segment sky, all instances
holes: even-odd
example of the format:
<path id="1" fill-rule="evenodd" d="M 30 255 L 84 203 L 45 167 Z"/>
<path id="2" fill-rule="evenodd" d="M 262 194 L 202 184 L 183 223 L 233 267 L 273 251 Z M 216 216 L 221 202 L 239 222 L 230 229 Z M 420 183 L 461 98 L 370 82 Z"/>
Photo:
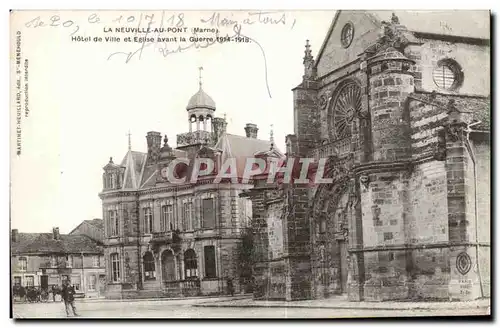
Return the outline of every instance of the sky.
<path id="1" fill-rule="evenodd" d="M 146 132 L 155 131 L 167 134 L 172 147 L 176 142 L 176 135 L 189 130 L 186 106 L 191 96 L 198 90 L 199 76 L 198 67 L 203 66 L 202 77 L 203 89 L 216 103 L 216 116 L 227 116 L 229 133 L 244 135 L 245 123 L 258 124 L 260 139 L 269 139 L 271 123 L 276 143 L 284 151 L 285 135 L 293 133 L 293 88 L 302 81 L 305 40 L 309 38 L 313 55 L 317 55 L 334 15 L 335 11 L 249 12 L 180 11 L 174 12 L 101 11 L 41 12 L 22 11 L 11 14 L 11 45 L 15 48 L 17 31 L 21 37 L 21 73 L 16 75 L 15 50 L 11 51 L 11 79 L 21 78 L 22 101 L 21 116 L 21 155 L 16 154 L 16 134 L 11 132 L 11 227 L 23 232 L 49 232 L 54 227 L 59 227 L 62 233 L 68 233 L 83 220 L 102 217 L 101 201 L 98 196 L 102 188 L 102 169 L 112 156 L 116 164 L 122 160 L 128 148 L 128 133 L 130 129 L 132 150 L 146 152 Z M 147 28 L 150 21 L 150 28 L 187 27 L 189 32 L 162 36 L 178 36 L 178 42 L 162 43 L 125 42 L 126 37 L 134 38 L 134 32 L 115 32 L 118 27 Z M 253 42 L 231 42 L 197 48 L 187 39 L 192 35 L 191 28 L 217 28 L 221 35 L 234 35 L 234 24 L 241 27 L 239 34 L 251 38 Z M 11 91 L 11 131 L 16 131 L 16 91 L 14 86 Z M 105 41 L 105 37 L 119 37 L 120 41 Z M 26 93 L 24 79 L 27 71 L 28 86 Z M 179 41 L 180 35 L 187 38 L 186 42 Z M 150 31 L 149 37 L 159 37 Z M 208 32 L 202 36 L 214 36 Z"/>

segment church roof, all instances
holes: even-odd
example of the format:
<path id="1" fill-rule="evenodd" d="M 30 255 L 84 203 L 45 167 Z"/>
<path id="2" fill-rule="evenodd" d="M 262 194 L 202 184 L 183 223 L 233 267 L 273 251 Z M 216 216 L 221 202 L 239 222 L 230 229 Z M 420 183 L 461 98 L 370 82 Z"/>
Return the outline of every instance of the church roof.
<path id="1" fill-rule="evenodd" d="M 377 11 L 366 11 L 379 21 L 390 21 L 392 11 L 398 17 L 401 24 L 407 27 L 409 31 L 415 32 L 444 35 L 474 38 L 485 39 L 490 39 L 490 13 L 486 10 L 402 10 L 396 11 L 381 10 Z"/>
<path id="2" fill-rule="evenodd" d="M 355 10 L 350 11 L 342 10 L 338 10 L 333 18 L 326 36 L 316 58 L 315 65 L 317 66 L 334 30 L 339 17 L 342 13 L 347 14 L 352 14 L 363 15 L 376 26 L 381 29 L 383 21 L 391 21 L 392 12 L 399 18 L 400 24 L 406 27 L 408 31 L 416 33 L 423 33 L 431 35 L 452 36 L 457 37 L 483 39 L 485 40 L 490 39 L 490 12 L 486 10 L 394 10 L 369 10 L 371 11 Z"/>
<path id="3" fill-rule="evenodd" d="M 190 110 L 198 108 L 203 108 L 215 110 L 216 105 L 212 98 L 207 94 L 204 91 L 201 87 L 200 88 L 197 93 L 194 94 L 190 99 L 186 108 L 188 110 Z"/>

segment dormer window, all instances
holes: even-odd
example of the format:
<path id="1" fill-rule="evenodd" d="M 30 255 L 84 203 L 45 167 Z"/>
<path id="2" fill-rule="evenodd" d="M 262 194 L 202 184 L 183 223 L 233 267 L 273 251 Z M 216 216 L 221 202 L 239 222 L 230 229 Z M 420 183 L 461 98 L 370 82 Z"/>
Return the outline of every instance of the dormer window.
<path id="1" fill-rule="evenodd" d="M 114 189 L 115 187 L 114 174 L 108 174 L 108 181 L 109 179 L 108 184 L 109 188 Z"/>
<path id="2" fill-rule="evenodd" d="M 104 167 L 103 182 L 103 187 L 106 191 L 106 189 L 117 189 L 121 188 L 123 180 L 123 176 L 125 171 L 124 167 L 114 164 L 111 157 L 109 163 Z"/>

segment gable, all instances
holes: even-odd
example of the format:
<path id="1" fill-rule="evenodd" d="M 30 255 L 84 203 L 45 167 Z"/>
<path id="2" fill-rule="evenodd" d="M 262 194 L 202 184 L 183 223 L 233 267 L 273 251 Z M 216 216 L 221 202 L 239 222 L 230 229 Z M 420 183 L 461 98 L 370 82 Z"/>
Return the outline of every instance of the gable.
<path id="1" fill-rule="evenodd" d="M 316 61 L 317 75 L 321 77 L 336 69 L 356 60 L 361 53 L 370 45 L 376 41 L 380 32 L 380 22 L 374 16 L 362 11 L 356 11 L 338 11 L 334 19 L 321 48 Z M 354 35 L 351 44 L 345 49 L 341 43 L 341 33 L 343 28 L 348 22 L 352 23 L 354 27 Z M 388 14 L 387 20 L 390 20 L 390 11 Z"/>

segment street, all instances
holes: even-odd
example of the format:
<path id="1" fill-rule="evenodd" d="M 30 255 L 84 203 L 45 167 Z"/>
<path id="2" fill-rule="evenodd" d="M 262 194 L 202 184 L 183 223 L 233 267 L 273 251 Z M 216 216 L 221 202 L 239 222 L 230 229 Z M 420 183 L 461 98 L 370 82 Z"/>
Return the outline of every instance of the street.
<path id="1" fill-rule="evenodd" d="M 453 315 L 482 315 L 486 314 L 484 309 L 456 310 L 450 309 L 437 311 L 433 310 L 381 310 L 306 308 L 277 308 L 255 307 L 196 307 L 195 304 L 214 302 L 209 299 L 186 299 L 182 300 L 146 300 L 125 302 L 121 301 L 94 301 L 86 302 L 76 301 L 77 311 L 81 318 L 183 318 L 187 319 L 194 318 L 247 318 L 251 319 L 268 318 L 320 318 L 387 317 Z M 64 303 L 48 303 L 17 303 L 13 305 L 14 318 L 66 318 Z"/>

